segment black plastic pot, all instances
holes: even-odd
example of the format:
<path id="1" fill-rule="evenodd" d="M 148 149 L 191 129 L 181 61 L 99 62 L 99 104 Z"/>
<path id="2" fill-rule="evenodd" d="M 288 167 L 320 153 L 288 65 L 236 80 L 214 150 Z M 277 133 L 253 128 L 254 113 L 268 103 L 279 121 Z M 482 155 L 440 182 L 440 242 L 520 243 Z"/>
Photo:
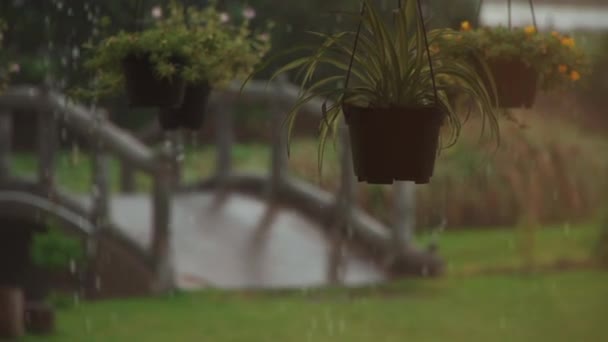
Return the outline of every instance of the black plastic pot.
<path id="1" fill-rule="evenodd" d="M 498 105 L 502 108 L 516 108 L 521 107 L 530 108 L 534 103 L 536 96 L 538 80 L 538 73 L 530 66 L 526 65 L 523 61 L 516 59 L 491 58 L 486 61 L 495 82 L 498 98 Z M 489 82 L 486 78 L 486 83 L 489 89 Z"/>
<path id="2" fill-rule="evenodd" d="M 161 108 L 159 114 L 159 122 L 161 127 L 165 130 L 175 130 L 180 128 L 184 128 L 192 130 L 199 130 L 204 122 L 206 105 L 212 89 L 207 82 L 187 85 L 182 105 L 174 108 Z"/>
<path id="3" fill-rule="evenodd" d="M 179 106 L 183 100 L 186 82 L 180 77 L 176 75 L 170 79 L 166 78 L 158 78 L 148 55 L 129 55 L 123 61 L 123 70 L 125 78 L 126 88 L 129 104 L 134 107 L 170 107 Z M 174 63 L 179 64 L 179 60 L 175 59 Z"/>
<path id="4" fill-rule="evenodd" d="M 345 105 L 343 109 L 350 134 L 354 170 L 360 182 L 366 182 L 372 184 L 392 184 L 394 180 L 403 181 L 412 181 L 418 184 L 425 184 L 429 182 L 434 170 L 435 160 L 438 148 L 438 141 L 440 130 L 445 114 L 437 107 L 365 108 Z"/>

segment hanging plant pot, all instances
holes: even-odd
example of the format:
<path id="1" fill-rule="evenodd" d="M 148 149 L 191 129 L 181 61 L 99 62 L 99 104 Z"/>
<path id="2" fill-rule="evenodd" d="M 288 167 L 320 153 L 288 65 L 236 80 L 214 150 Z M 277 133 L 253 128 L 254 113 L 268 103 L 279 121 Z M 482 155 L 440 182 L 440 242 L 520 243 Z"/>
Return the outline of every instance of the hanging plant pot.
<path id="1" fill-rule="evenodd" d="M 126 57 L 123 61 L 123 70 L 125 78 L 126 90 L 130 105 L 136 107 L 171 107 L 180 105 L 183 100 L 185 88 L 185 82 L 181 77 L 177 76 L 170 78 L 158 78 L 155 72 L 154 67 L 148 55 L 135 55 L 134 54 Z M 179 65 L 177 58 L 174 62 Z"/>
<path id="2" fill-rule="evenodd" d="M 0 286 L 0 339 L 15 339 L 21 337 L 25 334 L 25 329 L 23 320 L 24 314 L 24 296 L 21 289 L 14 287 L 8 287 Z"/>
<path id="3" fill-rule="evenodd" d="M 516 108 L 520 107 L 531 108 L 535 100 L 537 90 L 538 78 L 538 74 L 534 68 L 525 64 L 522 60 L 516 59 L 491 58 L 486 60 L 495 83 L 498 97 L 498 105 L 502 108 Z M 486 78 L 486 84 L 489 84 Z"/>
<path id="4" fill-rule="evenodd" d="M 372 184 L 392 184 L 394 180 L 403 181 L 412 181 L 418 184 L 427 184 L 433 174 L 440 130 L 445 115 L 441 110 L 435 107 L 414 107 L 366 108 L 344 105 L 343 109 L 350 134 L 354 170 L 360 182 L 366 182 Z"/>
<path id="5" fill-rule="evenodd" d="M 205 115 L 205 111 L 209 96 L 212 90 L 208 82 L 203 82 L 190 85 L 186 87 L 184 98 L 180 106 L 172 108 L 160 108 L 159 119 L 161 127 L 165 130 L 174 130 L 181 127 L 192 130 L 199 130 L 204 122 Z"/>
<path id="6" fill-rule="evenodd" d="M 43 302 L 30 302 L 26 304 L 25 313 L 25 322 L 28 333 L 29 332 L 40 335 L 47 335 L 52 333 L 55 329 L 55 312 L 52 306 Z"/>

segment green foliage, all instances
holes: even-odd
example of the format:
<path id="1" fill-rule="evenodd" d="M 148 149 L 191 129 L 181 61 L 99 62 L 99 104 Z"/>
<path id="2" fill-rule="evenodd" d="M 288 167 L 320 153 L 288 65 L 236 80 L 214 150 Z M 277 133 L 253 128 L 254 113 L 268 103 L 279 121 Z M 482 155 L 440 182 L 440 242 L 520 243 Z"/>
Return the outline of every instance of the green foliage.
<path id="1" fill-rule="evenodd" d="M 54 291 L 52 291 L 48 297 L 47 301 L 50 305 L 56 309 L 61 310 L 65 310 L 70 309 L 75 307 L 75 301 L 73 297 L 67 294 L 62 293 Z"/>
<path id="2" fill-rule="evenodd" d="M 78 263 L 83 261 L 85 256 L 84 250 L 81 243 L 78 239 L 67 236 L 60 231 L 57 226 L 51 226 L 47 232 L 43 233 L 39 233 L 34 236 L 31 249 L 31 257 L 35 265 L 50 270 L 66 270 L 72 261 Z"/>
<path id="3" fill-rule="evenodd" d="M 93 91 L 78 91 L 76 94 L 92 97 L 100 97 L 112 94 L 123 88 L 124 80 L 121 67 L 125 57 L 132 55 L 148 55 L 159 78 L 171 78 L 179 75 L 192 84 L 206 79 L 213 87 L 222 87 L 232 80 L 244 78 L 251 73 L 254 67 L 266 53 L 270 47 L 268 32 L 253 32 L 249 27 L 249 20 L 244 20 L 238 25 L 227 22 L 215 6 L 215 2 L 203 10 L 199 10 L 194 7 L 185 8 L 180 2 L 173 0 L 170 5 L 168 18 L 156 20 L 151 27 L 139 32 L 128 32 L 122 31 L 106 38 L 96 44 L 87 44 L 90 57 L 84 66 L 95 73 L 96 79 Z M 101 24 L 110 25 L 107 20 Z M 266 29 L 272 28 L 270 23 Z"/>
<path id="4" fill-rule="evenodd" d="M 546 33 L 537 32 L 534 26 L 509 29 L 505 27 L 471 29 L 470 22 L 464 21 L 461 26 L 461 35 L 453 37 L 448 36 L 438 42 L 438 49 L 448 48 L 458 58 L 463 58 L 475 54 L 485 59 L 496 57 L 508 59 L 519 59 L 539 72 L 540 86 L 543 90 L 548 90 L 569 85 L 590 73 L 586 57 L 582 50 L 576 47 L 574 38 L 556 32 Z"/>
<path id="5" fill-rule="evenodd" d="M 317 96 L 334 102 L 322 107 L 324 119 L 320 126 L 320 137 L 318 154 L 319 173 L 321 169 L 326 142 L 329 135 L 335 133 L 343 103 L 366 107 L 438 106 L 446 115 L 451 131 L 447 146 L 451 146 L 459 136 L 461 121 L 451 106 L 448 91 L 454 82 L 459 83 L 459 91 L 470 98 L 475 108 L 489 121 L 492 133 L 498 133 L 498 126 L 491 98 L 482 80 L 473 68 L 466 63 L 449 58 L 447 52 L 427 54 L 424 25 L 418 16 L 418 10 L 415 0 L 406 1 L 403 7 L 393 11 L 393 25 L 389 27 L 382 18 L 372 1 L 364 0 L 366 10 L 361 14 L 350 14 L 360 18 L 362 27 L 356 50 L 354 44 L 357 32 L 347 31 L 330 34 L 310 32 L 324 41 L 319 45 L 297 47 L 284 53 L 289 54 L 295 51 L 311 51 L 310 55 L 294 59 L 275 72 L 271 80 L 281 73 L 296 70 L 301 78 L 301 95 L 289 113 L 288 128 L 290 138 L 299 108 Z M 428 43 L 432 44 L 448 34 L 455 35 L 460 33 L 449 29 L 428 31 Z M 322 66 L 332 67 L 334 72 L 319 79 L 315 78 L 317 70 Z M 347 90 L 344 86 L 351 56 L 353 56 L 350 84 Z M 437 98 L 432 87 L 436 80 Z M 429 64 L 430 58 L 433 68 Z"/>

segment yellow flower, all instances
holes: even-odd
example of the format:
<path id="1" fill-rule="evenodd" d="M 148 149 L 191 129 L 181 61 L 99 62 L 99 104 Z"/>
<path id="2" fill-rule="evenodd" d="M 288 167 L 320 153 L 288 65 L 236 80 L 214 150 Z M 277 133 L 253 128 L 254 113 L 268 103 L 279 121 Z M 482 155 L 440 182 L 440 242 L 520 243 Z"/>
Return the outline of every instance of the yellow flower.
<path id="1" fill-rule="evenodd" d="M 551 34 L 554 37 L 560 39 L 561 37 L 560 33 L 556 31 L 552 31 Z"/>
<path id="2" fill-rule="evenodd" d="M 531 35 L 535 33 L 536 33 L 536 28 L 533 26 L 528 26 L 526 27 L 525 27 L 524 31 L 527 35 Z"/>
<path id="3" fill-rule="evenodd" d="M 468 21 L 463 21 L 461 24 L 461 30 L 464 31 L 470 31 L 472 27 L 471 26 L 470 22 Z"/>
<path id="4" fill-rule="evenodd" d="M 575 46 L 575 42 L 573 38 L 565 37 L 561 39 L 562 46 L 563 45 L 569 47 L 573 47 Z"/>
<path id="5" fill-rule="evenodd" d="M 571 71 L 570 75 L 570 79 L 573 81 L 578 81 L 581 77 L 580 73 L 575 70 L 574 70 L 572 71 Z"/>
<path id="6" fill-rule="evenodd" d="M 559 74 L 560 73 L 565 74 L 567 72 L 568 68 L 566 65 L 562 64 L 561 63 L 558 67 Z"/>

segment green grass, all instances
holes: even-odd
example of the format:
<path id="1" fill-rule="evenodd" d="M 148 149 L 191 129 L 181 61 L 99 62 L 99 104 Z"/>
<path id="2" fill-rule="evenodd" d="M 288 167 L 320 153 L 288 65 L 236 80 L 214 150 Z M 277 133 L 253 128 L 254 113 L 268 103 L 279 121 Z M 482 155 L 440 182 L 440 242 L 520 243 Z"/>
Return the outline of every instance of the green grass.
<path id="1" fill-rule="evenodd" d="M 605 323 L 608 312 L 608 274 L 590 271 L 528 276 L 481 276 L 469 278 L 446 278 L 438 280 L 410 281 L 364 290 L 327 290 L 293 291 L 285 293 L 233 293 L 210 291 L 189 294 L 181 293 L 163 298 L 118 300 L 84 304 L 60 313 L 58 331 L 52 338 L 29 338 L 25 341 L 101 341 L 106 342 L 117 341 L 245 341 L 396 341 L 553 341 L 605 341 L 608 337 L 608 328 Z"/>
<path id="2" fill-rule="evenodd" d="M 506 341 L 605 341 L 608 337 L 608 326 L 604 323 L 608 313 L 608 273 L 597 270 L 581 270 L 562 272 L 508 272 L 504 274 L 484 274 L 488 268 L 517 267 L 522 261 L 515 230 L 479 230 L 444 232 L 438 237 L 442 254 L 450 263 L 450 271 L 444 278 L 425 280 L 404 280 L 383 285 L 352 289 L 331 288 L 272 291 L 233 291 L 207 290 L 189 293 L 181 292 L 158 298 L 141 298 L 85 303 L 59 311 L 57 334 L 50 338 L 29 337 L 24 341 L 171 341 L 337 341 Z M 561 259 L 587 260 L 598 231 L 590 226 L 544 228 L 538 231 L 536 249 L 539 260 L 549 262 Z M 429 236 L 422 236 L 421 241 L 429 240 Z"/>
<path id="3" fill-rule="evenodd" d="M 522 246 L 525 241 L 518 229 L 492 229 L 461 230 L 443 233 L 439 236 L 438 241 L 441 255 L 447 260 L 448 271 L 452 274 L 472 274 L 499 269 L 510 269 L 522 266 L 524 262 Z M 599 230 L 592 225 L 582 226 L 563 225 L 559 227 L 547 227 L 539 228 L 535 234 L 535 245 L 532 250 L 537 266 L 550 266 L 562 260 L 577 262 L 584 262 L 590 258 L 594 247 L 599 235 Z M 430 240 L 430 235 L 426 235 L 420 240 L 424 242 Z"/>

